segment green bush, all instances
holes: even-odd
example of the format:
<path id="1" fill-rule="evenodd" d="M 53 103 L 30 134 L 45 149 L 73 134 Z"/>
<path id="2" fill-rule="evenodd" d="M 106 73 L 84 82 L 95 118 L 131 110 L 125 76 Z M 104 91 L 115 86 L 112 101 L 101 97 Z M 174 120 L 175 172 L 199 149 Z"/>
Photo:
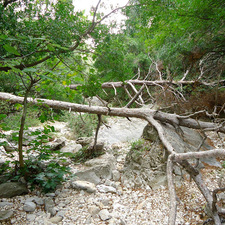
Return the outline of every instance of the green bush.
<path id="1" fill-rule="evenodd" d="M 134 152 L 140 153 L 144 151 L 149 151 L 151 148 L 151 142 L 145 140 L 141 138 L 139 139 L 138 140 L 131 143 L 131 149 L 129 150 L 134 151 L 136 151 Z"/>
<path id="2" fill-rule="evenodd" d="M 30 184 L 32 189 L 38 186 L 45 193 L 54 191 L 58 185 L 62 184 L 62 182 L 66 181 L 66 177 L 65 175 L 69 173 L 69 168 L 65 166 L 63 166 L 54 161 L 50 161 L 49 163 L 45 165 L 40 163 L 41 162 L 37 159 L 31 159 L 25 161 L 25 167 L 21 173 L 20 175 L 22 175 L 27 178 L 27 182 Z"/>
<path id="3" fill-rule="evenodd" d="M 26 151 L 27 155 L 25 161 L 25 166 L 22 168 L 18 168 L 18 161 L 14 161 L 12 165 L 8 162 L 4 163 L 0 168 L 0 175 L 3 175 L 9 179 L 13 181 L 17 181 L 21 178 L 24 177 L 27 182 L 31 187 L 31 189 L 38 187 L 44 192 L 51 192 L 55 190 L 58 185 L 62 184 L 66 179 L 66 175 L 70 173 L 69 168 L 61 165 L 57 162 L 57 158 L 59 158 L 59 156 L 55 150 L 54 153 L 50 150 L 50 146 L 46 144 L 51 137 L 51 133 L 55 131 L 53 126 L 47 126 L 42 130 L 37 130 L 33 132 L 30 132 L 29 136 L 33 136 L 36 138 L 29 143 L 30 149 Z M 8 140 L 14 141 L 18 141 L 18 133 L 14 133 L 11 137 L 7 137 Z M 35 153 L 36 154 L 31 154 L 31 151 Z M 4 145 L 3 141 L 0 145 Z"/>

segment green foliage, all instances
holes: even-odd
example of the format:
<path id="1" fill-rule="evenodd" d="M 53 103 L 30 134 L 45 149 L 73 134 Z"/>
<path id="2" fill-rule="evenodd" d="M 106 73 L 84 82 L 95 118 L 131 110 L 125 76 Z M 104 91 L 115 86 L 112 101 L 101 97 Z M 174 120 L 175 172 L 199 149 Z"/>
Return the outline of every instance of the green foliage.
<path id="1" fill-rule="evenodd" d="M 66 111 L 64 115 L 61 119 L 65 122 L 67 122 L 69 128 L 76 138 L 83 137 L 88 137 L 93 135 L 93 132 L 95 128 L 96 130 L 97 119 L 96 115 L 88 114 L 76 114 L 67 112 Z"/>
<path id="2" fill-rule="evenodd" d="M 207 64 L 212 61 L 216 62 L 215 59 L 219 59 L 224 56 L 225 46 L 225 41 L 223 33 L 225 28 L 224 24 L 225 20 L 224 1 L 218 1 L 208 0 L 204 1 L 196 0 L 183 1 L 179 0 L 172 1 L 166 0 L 149 1 L 145 0 L 133 1 L 134 3 L 140 3 L 142 7 L 137 6 L 133 8 L 132 7 L 127 9 L 126 13 L 131 19 L 126 22 L 130 26 L 134 24 L 134 13 L 138 21 L 135 24 L 139 33 L 137 34 L 145 43 L 146 47 L 155 60 L 159 59 L 163 60 L 165 65 L 169 66 L 173 73 L 179 74 L 183 69 L 196 66 L 200 59 L 205 55 L 213 52 L 213 57 L 207 58 Z"/>
<path id="3" fill-rule="evenodd" d="M 143 43 L 141 43 L 139 39 L 130 37 L 128 35 L 120 34 L 109 34 L 105 37 L 104 41 L 97 46 L 96 53 L 100 56 L 92 56 L 95 61 L 95 66 L 98 70 L 99 75 L 102 79 L 102 81 L 123 81 L 133 78 L 138 71 L 138 67 L 141 71 L 143 77 L 148 70 L 149 65 L 149 61 L 146 53 L 143 47 Z"/>
<path id="4" fill-rule="evenodd" d="M 4 32 L 1 36 L 1 46 L 0 51 L 2 56 L 7 56 L 11 58 L 18 55 L 27 56 L 22 60 L 26 61 L 29 60 L 31 52 L 33 56 L 39 58 L 45 56 L 49 51 L 53 54 L 68 49 L 74 40 L 78 40 L 80 35 L 87 27 L 88 23 L 82 12 L 74 12 L 74 8 L 71 1 L 59 1 L 55 2 L 47 1 L 37 1 L 33 0 L 30 2 L 23 2 L 23 7 L 21 6 L 21 2 L 19 1 L 14 2 L 5 7 L 1 3 L 0 12 L 1 16 L 0 25 L 0 29 Z M 38 53 L 36 50 L 42 50 Z"/>
<path id="5" fill-rule="evenodd" d="M 19 171 L 21 176 L 29 177 L 26 179 L 31 186 L 31 188 L 37 187 L 36 186 L 40 187 L 43 192 L 48 193 L 46 192 L 51 192 L 55 190 L 57 186 L 61 184 L 66 180 L 65 175 L 69 173 L 69 168 L 61 165 L 55 161 L 51 161 L 45 165 L 41 164 L 39 159 L 30 159 L 25 161 L 25 169 L 24 167 L 22 171 Z"/>
<path id="6" fill-rule="evenodd" d="M 27 159 L 25 160 L 25 164 L 24 168 L 20 168 L 18 169 L 17 165 L 17 161 L 12 162 L 16 167 L 11 167 L 9 162 L 4 163 L 0 168 L 0 175 L 6 176 L 11 180 L 18 180 L 22 177 L 24 177 L 32 189 L 38 187 L 44 192 L 50 192 L 55 190 L 58 185 L 62 184 L 66 179 L 66 175 L 70 173 L 68 167 L 63 166 L 59 164 L 55 158 L 58 158 L 57 152 L 54 151 L 54 155 L 50 150 L 50 146 L 47 143 L 51 137 L 51 133 L 55 131 L 53 126 L 47 126 L 42 130 L 36 130 L 28 135 L 35 138 L 28 144 L 31 147 L 27 151 Z M 18 141 L 18 133 L 14 133 L 8 140 L 14 141 Z M 4 143 L 0 144 L 3 145 Z"/>
<path id="7" fill-rule="evenodd" d="M 14 94 L 19 94 L 19 93 L 21 90 L 21 83 L 17 81 L 19 80 L 17 78 L 11 71 L 10 73 L 6 73 L 2 72 L 0 76 L 0 91 L 2 92 L 6 92 Z"/>
<path id="8" fill-rule="evenodd" d="M 11 168 L 9 165 L 10 163 L 10 161 L 7 161 L 3 163 L 0 165 L 0 175 L 7 174 L 8 174 Z M 0 144 L 1 146 L 1 142 Z"/>
<path id="9" fill-rule="evenodd" d="M 149 151 L 151 148 L 151 144 L 150 142 L 145 140 L 141 138 L 142 139 L 138 139 L 138 140 L 131 143 L 131 147 L 130 150 L 136 152 L 138 154 L 142 153 L 140 152 Z"/>

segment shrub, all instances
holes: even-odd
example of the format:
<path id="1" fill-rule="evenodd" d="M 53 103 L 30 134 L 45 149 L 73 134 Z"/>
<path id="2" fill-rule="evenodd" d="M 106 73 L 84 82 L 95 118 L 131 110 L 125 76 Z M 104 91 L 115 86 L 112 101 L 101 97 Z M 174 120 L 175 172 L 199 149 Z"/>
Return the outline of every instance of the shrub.
<path id="1" fill-rule="evenodd" d="M 8 162 L 4 163 L 0 168 L 0 175 L 4 175 L 8 177 L 8 179 L 15 181 L 19 180 L 20 178 L 24 177 L 27 182 L 31 186 L 31 190 L 38 186 L 43 192 L 50 192 L 55 190 L 57 186 L 66 180 L 66 175 L 70 173 L 68 167 L 60 165 L 55 159 L 55 153 L 57 158 L 57 153 L 58 152 L 54 151 L 54 155 L 50 150 L 50 146 L 45 143 L 51 138 L 50 134 L 54 131 L 54 127 L 50 126 L 46 126 L 43 130 L 37 130 L 28 134 L 31 136 L 35 136 L 35 139 L 28 144 L 30 148 L 27 152 L 27 159 L 24 161 L 26 165 L 22 168 L 18 168 L 18 161 L 13 161 L 14 168 L 12 164 L 11 167 Z M 13 140 L 18 140 L 18 133 L 11 136 L 13 137 L 7 138 Z M 0 145 L 4 145 L 3 141 Z"/>

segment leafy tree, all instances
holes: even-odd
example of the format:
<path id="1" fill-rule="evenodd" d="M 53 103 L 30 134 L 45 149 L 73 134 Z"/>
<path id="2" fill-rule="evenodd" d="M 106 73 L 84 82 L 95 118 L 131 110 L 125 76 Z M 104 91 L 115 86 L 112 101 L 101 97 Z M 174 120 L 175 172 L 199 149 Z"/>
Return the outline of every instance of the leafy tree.
<path id="1" fill-rule="evenodd" d="M 147 55 L 143 48 L 142 44 L 138 38 L 134 38 L 124 33 L 117 34 L 109 34 L 105 37 L 104 41 L 97 46 L 96 53 L 93 58 L 95 59 L 95 67 L 98 69 L 99 75 L 104 81 L 124 81 L 133 77 L 138 73 L 138 68 L 142 73 L 142 77 L 144 77 L 148 68 L 149 64 L 149 60 Z"/>
<path id="2" fill-rule="evenodd" d="M 93 17 L 91 21 L 85 16 L 83 12 L 75 10 L 71 0 L 60 1 L 39 1 L 33 0 L 29 1 L 17 0 L 3 0 L 0 5 L 0 27 L 1 31 L 0 40 L 0 70 L 3 78 L 9 76 L 16 78 L 15 87 L 11 90 L 25 96 L 23 103 L 23 110 L 19 135 L 19 148 L 18 146 L 20 167 L 24 167 L 23 152 L 22 154 L 23 134 L 27 110 L 27 100 L 28 96 L 42 96 L 56 99 L 73 101 L 76 93 L 67 87 L 62 90 L 64 86 L 69 84 L 73 80 L 85 84 L 86 81 L 90 81 L 89 75 L 85 76 L 86 66 L 88 59 L 87 55 L 89 51 L 84 41 L 89 38 L 89 34 L 100 39 L 100 29 L 103 36 L 106 25 L 101 25 L 102 18 L 97 13 L 99 2 L 93 12 Z M 89 69 L 87 73 L 91 71 L 94 78 L 94 69 Z M 0 89 L 4 90 L 7 88 L 4 83 Z M 87 89 L 92 95 L 91 90 Z"/>
<path id="3" fill-rule="evenodd" d="M 137 1 L 135 0 L 132 8 L 127 8 L 126 12 L 129 18 L 128 23 L 131 27 L 134 19 L 131 14 L 135 11 L 136 18 L 141 18 L 135 24 L 139 32 L 139 35 L 145 43 L 149 53 L 157 59 L 163 60 L 164 64 L 168 65 L 173 72 L 179 75 L 184 69 L 189 69 L 198 68 L 199 60 L 204 59 L 206 63 L 211 65 L 216 63 L 218 72 L 222 59 L 224 59 L 225 45 L 224 33 L 225 29 L 224 23 L 225 13 L 224 9 L 225 5 L 224 1 L 219 0 L 219 1 L 208 0 L 204 1 L 196 0 L 188 0 L 184 1 L 176 0 L 175 1 L 163 0 L 150 1 L 142 0 Z"/>

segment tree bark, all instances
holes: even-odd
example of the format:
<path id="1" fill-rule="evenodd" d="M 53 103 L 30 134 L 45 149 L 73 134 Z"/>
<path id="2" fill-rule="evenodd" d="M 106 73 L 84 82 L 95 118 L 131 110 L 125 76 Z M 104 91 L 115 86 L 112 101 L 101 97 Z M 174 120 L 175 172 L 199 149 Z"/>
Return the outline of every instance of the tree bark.
<path id="1" fill-rule="evenodd" d="M 133 117 L 143 119 L 149 121 L 150 116 L 154 119 L 163 123 L 168 123 L 174 126 L 183 126 L 195 129 L 202 129 L 202 130 L 206 129 L 209 131 L 211 130 L 219 132 L 225 133 L 225 126 L 220 124 L 210 122 L 198 121 L 194 119 L 180 116 L 176 114 L 172 114 L 150 109 L 146 108 L 131 108 L 133 109 L 125 108 L 114 108 L 95 106 L 90 106 L 67 102 L 54 100 L 42 99 L 37 98 L 35 99 L 31 98 L 27 98 L 27 102 L 31 103 L 31 104 L 43 106 L 47 106 L 51 108 L 71 111 L 105 115 L 111 116 L 128 117 Z M 23 104 L 24 98 L 7 93 L 3 92 L 0 92 L 0 100 L 5 100 L 12 103 L 19 103 Z"/>

